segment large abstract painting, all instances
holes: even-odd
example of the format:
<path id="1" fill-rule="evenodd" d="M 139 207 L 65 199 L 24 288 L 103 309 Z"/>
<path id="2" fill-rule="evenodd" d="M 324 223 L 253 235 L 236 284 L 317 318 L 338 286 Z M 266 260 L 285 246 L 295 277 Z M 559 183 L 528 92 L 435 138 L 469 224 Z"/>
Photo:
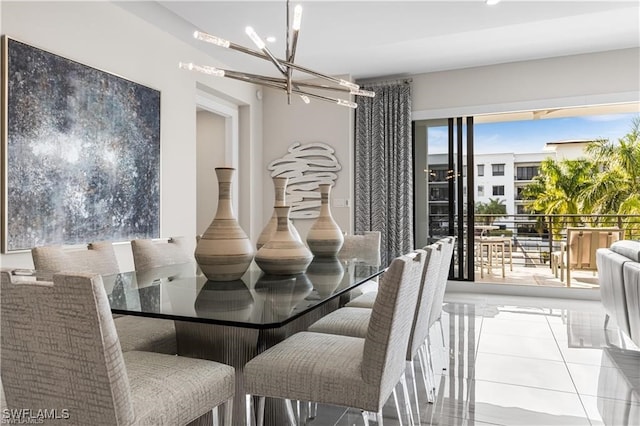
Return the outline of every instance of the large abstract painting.
<path id="1" fill-rule="evenodd" d="M 26 250 L 38 245 L 59 244 L 77 244 L 101 240 L 121 241 L 136 238 L 159 237 L 160 103 L 159 91 L 25 44 L 8 37 L 3 37 L 2 112 L 2 252 Z"/>

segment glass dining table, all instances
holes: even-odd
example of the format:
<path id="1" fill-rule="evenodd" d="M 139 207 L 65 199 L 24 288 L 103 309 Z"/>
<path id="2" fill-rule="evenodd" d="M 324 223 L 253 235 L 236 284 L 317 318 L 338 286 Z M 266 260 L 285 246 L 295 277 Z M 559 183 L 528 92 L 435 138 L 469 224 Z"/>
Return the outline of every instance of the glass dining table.
<path id="1" fill-rule="evenodd" d="M 242 370 L 246 363 L 253 357 L 298 331 L 306 330 L 313 322 L 344 304 L 350 297 L 352 291 L 381 274 L 384 268 L 379 265 L 369 265 L 356 259 L 348 260 L 315 257 L 305 274 L 285 276 L 266 276 L 254 263 L 240 280 L 225 282 L 210 282 L 199 270 L 195 263 L 180 264 L 142 271 L 135 271 L 102 276 L 113 313 L 170 320 L 174 320 L 179 355 L 223 362 L 236 367 L 236 396 L 234 400 L 234 425 L 244 425 L 245 402 Z M 282 424 L 283 408 L 272 401 L 265 412 L 265 424 Z"/>

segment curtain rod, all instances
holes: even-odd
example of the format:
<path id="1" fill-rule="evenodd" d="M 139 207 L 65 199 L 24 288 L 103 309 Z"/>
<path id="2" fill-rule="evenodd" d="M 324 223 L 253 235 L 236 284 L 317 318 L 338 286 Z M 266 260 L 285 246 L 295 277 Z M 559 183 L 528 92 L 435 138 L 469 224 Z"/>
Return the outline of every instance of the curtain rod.
<path id="1" fill-rule="evenodd" d="M 395 79 L 374 79 L 366 80 L 368 79 L 357 80 L 357 84 L 371 87 L 395 84 L 408 84 L 412 83 L 412 78 L 397 78 Z"/>

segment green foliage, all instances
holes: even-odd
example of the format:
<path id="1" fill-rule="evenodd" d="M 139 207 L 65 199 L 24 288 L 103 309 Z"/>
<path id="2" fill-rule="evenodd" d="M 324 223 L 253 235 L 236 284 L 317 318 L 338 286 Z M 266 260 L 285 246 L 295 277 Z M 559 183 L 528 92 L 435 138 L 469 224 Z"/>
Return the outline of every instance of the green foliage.
<path id="1" fill-rule="evenodd" d="M 506 215 L 507 211 L 505 203 L 505 200 L 497 198 L 489 198 L 489 203 L 477 202 L 475 206 L 475 213 L 479 215 L 494 215 L 492 216 L 485 216 L 483 219 L 484 224 L 492 225 L 494 221 L 498 218 Z"/>
<path id="2" fill-rule="evenodd" d="M 640 116 L 633 120 L 631 131 L 615 143 L 605 140 L 597 140 L 588 144 L 585 150 L 588 158 L 573 160 L 560 160 L 546 159 L 541 163 L 539 175 L 534 178 L 532 182 L 524 188 L 523 194 L 528 210 L 534 213 L 550 214 L 640 214 Z M 552 226 L 556 231 L 567 225 L 574 226 L 579 224 L 579 218 L 573 218 L 569 223 L 561 224 L 557 218 Z"/>

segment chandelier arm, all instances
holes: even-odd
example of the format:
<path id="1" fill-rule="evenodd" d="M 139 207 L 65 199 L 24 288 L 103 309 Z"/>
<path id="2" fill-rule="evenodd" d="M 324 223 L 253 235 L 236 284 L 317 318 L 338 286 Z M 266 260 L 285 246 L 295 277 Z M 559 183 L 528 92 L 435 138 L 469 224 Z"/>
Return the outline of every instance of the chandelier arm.
<path id="1" fill-rule="evenodd" d="M 293 89 L 292 91 L 297 94 L 310 97 L 321 100 L 338 104 L 339 105 L 354 108 L 358 107 L 356 103 L 347 100 L 325 96 L 309 92 Z"/>
<path id="2" fill-rule="evenodd" d="M 245 77 L 257 80 L 266 81 L 273 83 L 287 84 L 285 78 L 272 77 L 249 73 L 237 71 L 228 70 L 224 70 L 226 75 L 232 75 L 238 77 Z"/>
<path id="3" fill-rule="evenodd" d="M 274 88 L 286 91 L 286 82 L 283 80 L 279 81 L 275 81 L 272 79 L 265 79 L 259 78 L 262 76 L 248 75 L 243 73 L 235 72 L 230 73 L 225 73 L 224 77 L 252 83 Z"/>
<path id="4" fill-rule="evenodd" d="M 309 74 L 315 77 L 324 79 L 333 83 L 343 86 L 345 86 L 345 82 L 350 84 L 355 89 L 359 89 L 358 85 L 324 74 L 279 58 L 275 58 L 279 63 L 285 67 L 289 67 L 295 70 Z M 267 55 L 260 51 L 248 48 L 233 42 L 229 42 L 229 48 L 238 51 L 266 60 L 272 60 Z"/>

